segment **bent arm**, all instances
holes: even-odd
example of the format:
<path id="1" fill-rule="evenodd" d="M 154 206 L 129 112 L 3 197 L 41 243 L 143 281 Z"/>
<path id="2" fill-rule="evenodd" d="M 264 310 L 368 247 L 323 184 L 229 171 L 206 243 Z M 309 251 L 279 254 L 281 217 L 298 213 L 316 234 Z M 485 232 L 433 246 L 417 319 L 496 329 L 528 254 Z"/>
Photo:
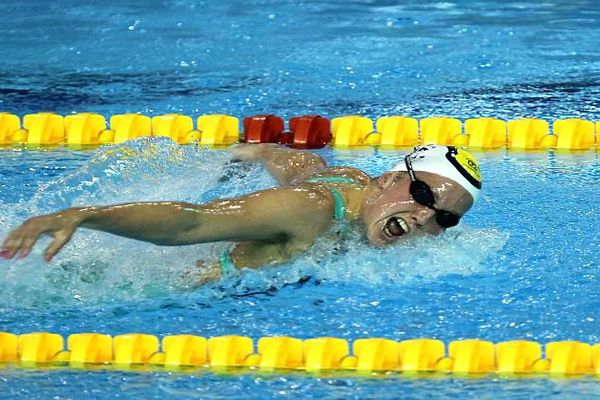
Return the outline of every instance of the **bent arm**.
<path id="1" fill-rule="evenodd" d="M 302 180 L 317 171 L 326 167 L 325 161 L 318 155 L 309 151 L 305 151 L 295 150 L 272 144 L 244 144 L 231 149 L 236 159 L 246 161 L 259 161 L 263 163 L 269 172 L 281 185 L 286 186 L 296 181 Z"/>

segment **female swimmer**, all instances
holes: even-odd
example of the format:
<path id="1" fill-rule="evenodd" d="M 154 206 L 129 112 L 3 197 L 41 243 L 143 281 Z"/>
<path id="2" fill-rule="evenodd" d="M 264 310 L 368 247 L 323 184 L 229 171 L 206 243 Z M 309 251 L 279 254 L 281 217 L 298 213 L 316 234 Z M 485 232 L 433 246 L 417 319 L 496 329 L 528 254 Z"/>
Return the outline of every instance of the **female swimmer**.
<path id="1" fill-rule="evenodd" d="M 42 234 L 54 237 L 43 255 L 48 263 L 70 239 L 77 228 L 82 227 L 166 246 L 184 245 L 222 241 L 235 242 L 235 246 L 213 264 L 203 266 L 203 281 L 213 280 L 242 268 L 254 268 L 283 262 L 308 249 L 318 237 L 329 229 L 335 220 L 347 219 L 352 226 L 363 230 L 368 241 L 375 246 L 384 246 L 409 237 L 426 234 L 437 234 L 457 224 L 477 199 L 481 189 L 481 180 L 477 160 L 467 151 L 448 146 L 431 145 L 418 147 L 400 163 L 380 176 L 372 178 L 359 169 L 348 167 L 328 167 L 320 157 L 312 152 L 294 150 L 276 145 L 240 145 L 232 149 L 235 161 L 261 161 L 281 186 L 234 198 L 216 200 L 203 205 L 178 202 L 146 202 L 71 208 L 54 213 L 31 218 L 7 235 L 2 245 L 0 256 L 6 259 L 26 257 Z"/>

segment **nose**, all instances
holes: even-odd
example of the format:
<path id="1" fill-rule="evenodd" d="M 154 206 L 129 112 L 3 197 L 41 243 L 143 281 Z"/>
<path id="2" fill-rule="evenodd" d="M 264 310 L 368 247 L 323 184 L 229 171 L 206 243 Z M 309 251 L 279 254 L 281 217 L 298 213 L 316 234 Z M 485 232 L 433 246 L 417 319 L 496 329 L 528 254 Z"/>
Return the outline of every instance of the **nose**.
<path id="1" fill-rule="evenodd" d="M 419 205 L 417 203 L 415 209 L 410 213 L 410 217 L 414 222 L 418 226 L 423 226 L 427 224 L 435 215 L 435 211 L 425 206 Z"/>

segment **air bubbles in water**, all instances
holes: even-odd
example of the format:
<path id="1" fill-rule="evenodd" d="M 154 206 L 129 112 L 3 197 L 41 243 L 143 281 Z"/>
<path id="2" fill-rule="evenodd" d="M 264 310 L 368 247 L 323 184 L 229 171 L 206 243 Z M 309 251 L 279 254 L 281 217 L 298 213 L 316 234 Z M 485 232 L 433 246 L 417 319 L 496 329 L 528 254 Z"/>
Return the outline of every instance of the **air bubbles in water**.
<path id="1" fill-rule="evenodd" d="M 31 200 L 7 205 L 0 228 L 2 237 L 27 216 L 52 212 L 71 206 L 111 204 L 127 202 L 172 200 L 199 203 L 222 197 L 232 197 L 273 186 L 275 181 L 257 164 L 230 163 L 230 153 L 191 146 L 180 147 L 166 138 L 145 138 L 99 150 L 85 166 L 42 186 Z M 0 288 L 3 294 L 0 305 L 10 306 L 61 305 L 115 301 L 134 298 L 164 296 L 193 288 L 188 272 L 194 269 L 197 260 L 215 261 L 229 244 L 225 243 L 172 247 L 163 247 L 80 228 L 72 240 L 49 265 L 42 261 L 43 251 L 50 239 L 42 239 L 28 258 L 10 263 L 0 280 Z M 498 251 L 507 240 L 506 235 L 494 230 L 474 230 L 462 225 L 438 237 L 423 237 L 384 249 L 375 249 L 365 242 L 358 227 L 335 226 L 308 251 L 285 265 L 244 272 L 235 278 L 227 279 L 205 289 L 206 296 L 225 296 L 274 289 L 308 279 L 332 283 L 357 282 L 366 286 L 407 284 L 416 279 L 431 279 L 448 274 L 470 274 L 481 269 L 484 260 Z"/>

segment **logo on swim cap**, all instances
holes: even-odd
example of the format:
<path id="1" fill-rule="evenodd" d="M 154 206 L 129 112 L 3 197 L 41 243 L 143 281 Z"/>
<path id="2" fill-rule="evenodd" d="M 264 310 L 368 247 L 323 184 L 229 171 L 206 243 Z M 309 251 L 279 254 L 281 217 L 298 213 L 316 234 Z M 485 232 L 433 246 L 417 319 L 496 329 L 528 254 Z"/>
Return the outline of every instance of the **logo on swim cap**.
<path id="1" fill-rule="evenodd" d="M 481 189 L 481 177 L 478 162 L 472 154 L 463 149 L 458 149 L 452 146 L 448 146 L 448 150 L 446 157 L 469 182 L 473 184 L 476 188 Z"/>
<path id="2" fill-rule="evenodd" d="M 415 147 L 414 151 L 407 156 L 411 158 L 413 170 L 432 173 L 445 177 L 454 181 L 470 193 L 474 201 L 478 199 L 482 185 L 482 179 L 477 160 L 472 154 L 463 149 L 459 149 L 453 146 L 444 146 L 431 144 L 429 145 Z M 392 171 L 406 171 L 405 163 L 403 161 L 390 170 Z"/>

